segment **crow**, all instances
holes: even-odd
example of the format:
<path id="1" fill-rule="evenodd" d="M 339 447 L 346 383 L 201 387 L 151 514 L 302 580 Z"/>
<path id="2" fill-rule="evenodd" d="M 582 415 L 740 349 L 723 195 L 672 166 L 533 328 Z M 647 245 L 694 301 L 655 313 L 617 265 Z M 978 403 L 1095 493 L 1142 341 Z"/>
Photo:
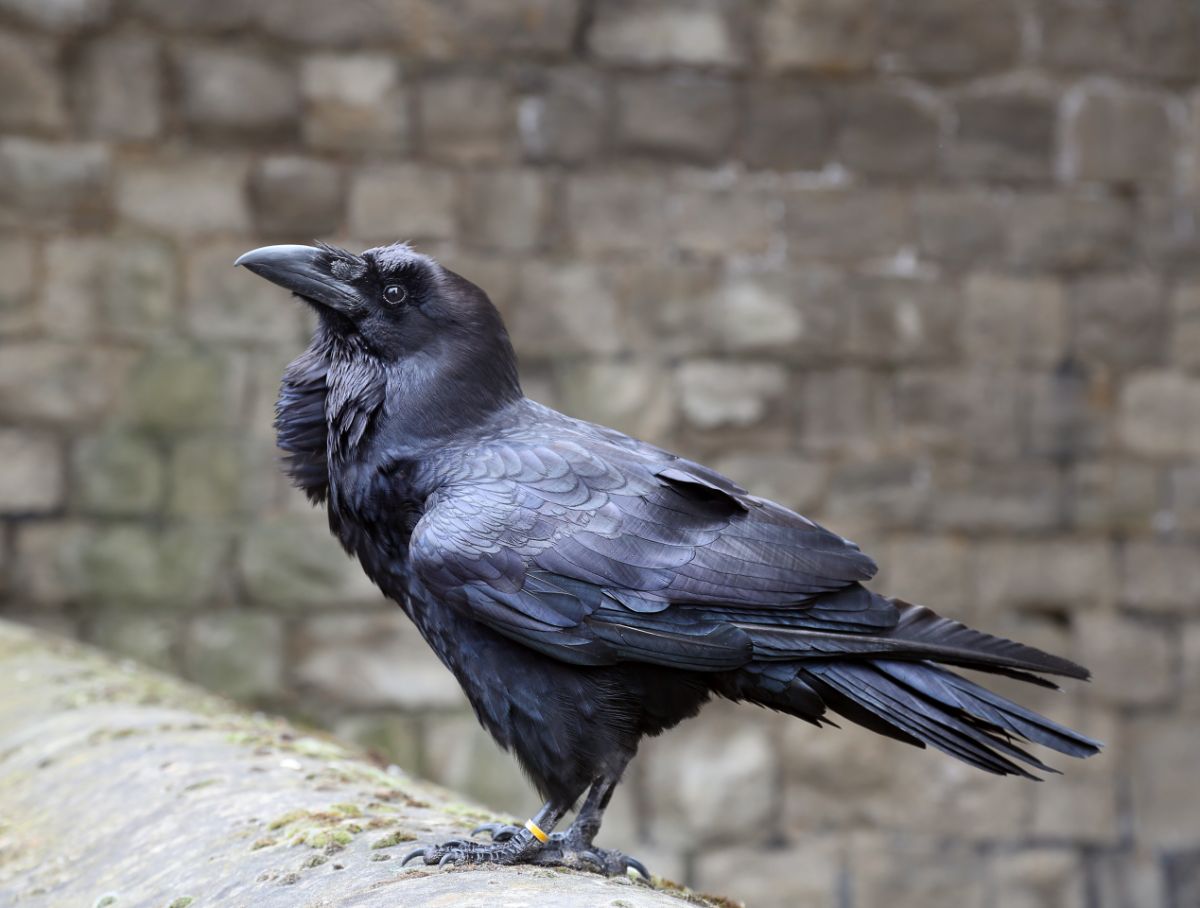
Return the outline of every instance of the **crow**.
<path id="1" fill-rule="evenodd" d="M 1017 743 L 1029 741 L 1078 758 L 1096 753 L 1101 745 L 943 667 L 979 670 L 1053 688 L 1043 673 L 1085 680 L 1089 672 L 1071 661 L 967 627 L 914 604 L 867 590 L 877 564 L 851 541 L 770 500 L 755 496 L 716 471 L 611 429 L 564 415 L 523 396 L 513 347 L 499 313 L 481 288 L 406 244 L 382 245 L 359 254 L 322 244 L 268 246 L 245 253 L 235 263 L 297 295 L 318 313 L 312 342 L 284 373 L 275 424 L 287 474 L 313 503 L 325 505 L 331 531 L 386 595 L 397 602 L 462 687 L 482 726 L 516 757 L 546 802 L 524 826 L 487 824 L 465 839 L 424 846 L 406 857 L 429 864 L 526 863 L 648 875 L 638 860 L 593 844 L 609 799 L 640 742 L 693 716 L 713 697 L 757 704 L 823 726 L 831 713 L 908 744 L 935 748 L 987 772 L 1036 778 L 1030 770 L 1053 771 Z M 582 797 L 577 817 L 565 832 L 551 832 Z"/>

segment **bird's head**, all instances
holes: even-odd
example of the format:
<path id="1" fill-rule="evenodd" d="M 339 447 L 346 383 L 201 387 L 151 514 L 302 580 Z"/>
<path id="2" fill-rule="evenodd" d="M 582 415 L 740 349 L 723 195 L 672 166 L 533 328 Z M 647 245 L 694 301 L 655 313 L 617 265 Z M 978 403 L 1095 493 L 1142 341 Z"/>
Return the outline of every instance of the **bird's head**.
<path id="1" fill-rule="evenodd" d="M 436 354 L 458 348 L 486 355 L 490 346 L 508 347 L 508 339 L 500 316 L 482 289 L 402 242 L 355 254 L 327 244 L 265 246 L 243 254 L 235 263 L 295 294 L 315 309 L 327 333 L 361 348 L 383 362 L 395 362 L 420 354 Z"/>

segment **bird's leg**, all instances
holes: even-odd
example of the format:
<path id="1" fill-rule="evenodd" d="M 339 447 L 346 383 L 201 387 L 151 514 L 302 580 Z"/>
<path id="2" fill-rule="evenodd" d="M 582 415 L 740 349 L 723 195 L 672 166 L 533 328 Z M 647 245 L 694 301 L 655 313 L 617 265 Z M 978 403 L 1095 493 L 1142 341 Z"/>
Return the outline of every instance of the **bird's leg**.
<path id="1" fill-rule="evenodd" d="M 490 844 L 466 840 L 452 840 L 419 848 L 409 853 L 401 864 L 406 864 L 419 857 L 428 865 L 495 863 L 505 865 L 543 862 L 536 860 L 549 840 L 549 833 L 567 810 L 569 805 L 560 806 L 548 801 L 524 827 L 505 827 L 513 830 L 502 838 L 498 836 Z"/>

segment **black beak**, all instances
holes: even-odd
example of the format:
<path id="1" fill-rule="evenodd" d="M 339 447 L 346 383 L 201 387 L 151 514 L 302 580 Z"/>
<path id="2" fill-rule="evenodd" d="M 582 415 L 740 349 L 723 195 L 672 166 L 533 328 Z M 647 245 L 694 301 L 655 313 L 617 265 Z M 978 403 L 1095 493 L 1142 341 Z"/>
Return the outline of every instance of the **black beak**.
<path id="1" fill-rule="evenodd" d="M 335 258 L 328 249 L 299 245 L 274 245 L 255 249 L 244 254 L 235 261 L 235 266 L 244 266 L 253 273 L 292 292 L 305 299 L 341 312 L 350 312 L 360 307 L 355 287 L 334 275 L 332 268 Z"/>

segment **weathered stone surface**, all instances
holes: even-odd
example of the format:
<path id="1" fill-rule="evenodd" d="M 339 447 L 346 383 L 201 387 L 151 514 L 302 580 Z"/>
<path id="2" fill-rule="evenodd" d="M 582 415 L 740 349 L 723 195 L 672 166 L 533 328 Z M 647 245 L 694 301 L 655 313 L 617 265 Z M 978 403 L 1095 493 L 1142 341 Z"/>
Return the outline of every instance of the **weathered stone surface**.
<path id="1" fill-rule="evenodd" d="M 231 266 L 237 257 L 248 249 L 245 241 L 221 241 L 192 245 L 185 273 L 185 308 L 188 327 L 195 337 L 208 341 L 232 341 L 293 346 L 300 335 L 301 304 L 274 285 L 260 280 L 261 287 L 247 287 L 244 272 Z"/>
<path id="2" fill-rule="evenodd" d="M 697 428 L 712 428 L 720 426 L 747 426 L 759 421 L 764 417 L 772 401 L 780 396 L 786 387 L 786 373 L 779 365 L 710 361 L 686 362 L 676 375 L 683 416 Z"/>
<path id="3" fill-rule="evenodd" d="M 941 129 L 939 111 L 927 98 L 915 92 L 868 85 L 835 94 L 830 103 L 838 125 L 834 157 L 850 169 L 869 176 L 900 177 L 926 173 L 936 168 Z"/>
<path id="4" fill-rule="evenodd" d="M 731 182 L 705 173 L 689 172 L 674 180 L 669 187 L 667 226 L 675 247 L 685 254 L 714 257 L 743 255 L 762 256 L 769 254 L 779 243 L 779 226 L 783 216 L 783 205 L 773 198 L 770 189 L 747 182 Z"/>
<path id="5" fill-rule="evenodd" d="M 1066 138 L 1064 166 L 1068 175 L 1076 179 L 1123 183 L 1160 183 L 1170 179 L 1173 153 L 1171 126 L 1167 109 L 1159 97 L 1146 92 L 1131 90 L 1112 83 L 1088 83 L 1066 99 Z"/>
<path id="6" fill-rule="evenodd" d="M 0 463 L 5 464 L 0 476 L 0 513 L 39 513 L 53 510 L 61 504 L 64 492 L 64 469 L 61 449 L 51 436 L 34 434 L 12 429 L 0 430 Z"/>
<path id="7" fill-rule="evenodd" d="M 113 431 L 81 439 L 72 452 L 72 485 L 80 508 L 85 512 L 134 515 L 157 511 L 162 502 L 165 479 L 162 454 L 152 442 L 134 433 Z"/>
<path id="8" fill-rule="evenodd" d="M 35 269 L 37 262 L 37 249 L 31 239 L 13 237 L 0 240 L 0 272 L 6 276 L 0 287 L 0 336 L 27 334 L 39 320 L 35 304 Z"/>
<path id="9" fill-rule="evenodd" d="M 790 843 L 788 848 L 732 847 L 705 853 L 696 868 L 696 886 L 703 891 L 733 891 L 756 908 L 793 908 L 836 904 L 845 860 L 845 849 L 841 842 L 831 837 L 804 837 Z"/>
<path id="10" fill-rule="evenodd" d="M 666 370 L 653 364 L 623 360 L 604 360 L 596 362 L 588 361 L 566 364 L 560 378 L 563 409 L 581 418 L 600 423 L 648 439 L 664 439 L 674 426 L 676 414 L 676 393 Z"/>
<path id="11" fill-rule="evenodd" d="M 931 190 L 915 192 L 912 201 L 913 217 L 915 221 L 915 245 L 922 259 L 928 259 L 955 270 L 966 267 L 989 268 L 1001 263 L 1005 260 L 1007 200 L 998 194 L 977 190 Z"/>
<path id="12" fill-rule="evenodd" d="M 1200 608 L 1200 562 L 1193 557 L 1193 547 L 1186 542 L 1145 541 L 1129 541 L 1121 547 L 1119 570 L 1121 580 L 1120 597 L 1123 604 L 1136 609 L 1154 612 L 1181 612 L 1194 615 Z"/>
<path id="13" fill-rule="evenodd" d="M 571 49 L 580 13 L 580 0 L 517 0 L 500 4 L 485 0 L 457 0 L 447 3 L 436 0 L 416 0 L 397 4 L 398 38 L 414 55 L 441 60 L 483 60 L 508 55 L 523 57 L 559 57 Z"/>
<path id="14" fill-rule="evenodd" d="M 766 65 L 774 71 L 811 71 L 833 73 L 849 73 L 869 68 L 878 49 L 880 22 L 868 0 L 770 0 L 759 22 L 759 36 Z"/>
<path id="15" fill-rule="evenodd" d="M 0 414 L 12 419 L 35 422 L 76 423 L 92 420 L 110 412 L 129 367 L 129 356 L 123 352 L 93 346 L 84 351 L 67 344 L 38 341 L 18 344 L 6 344 L 0 360 Z"/>
<path id="16" fill-rule="evenodd" d="M 850 885 L 863 905 L 887 905 L 891 908 L 982 908 L 986 903 L 987 892 L 983 857 L 958 842 L 943 846 L 921 839 L 890 838 L 883 834 L 857 836 L 850 846 L 855 857 L 850 867 Z"/>
<path id="17" fill-rule="evenodd" d="M 605 148 L 611 133 L 608 86 L 592 72 L 581 68 L 556 67 L 545 72 L 528 94 L 521 99 L 518 109 L 518 123 L 522 146 L 526 157 L 535 160 L 575 162 L 592 158 Z"/>
<path id="18" fill-rule="evenodd" d="M 1018 906 L 1022 908 L 1084 908 L 1086 886 L 1083 867 L 1078 856 L 1064 849 L 1039 849 L 1000 856 L 995 863 L 996 895 L 999 904 Z"/>
<path id="19" fill-rule="evenodd" d="M 1126 368 L 1159 363 L 1163 358 L 1166 312 L 1163 288 L 1153 275 L 1143 273 L 1112 277 L 1098 277 L 1072 283 L 1069 295 L 1072 319 L 1075 329 L 1074 352 L 1083 359 L 1097 361 L 1119 368 Z"/>
<path id="20" fill-rule="evenodd" d="M 344 203 L 343 180 L 341 170 L 321 160 L 295 156 L 273 156 L 259 161 L 251 175 L 249 189 L 256 227 L 268 234 L 316 237 L 332 233 L 341 222 Z"/>
<path id="21" fill-rule="evenodd" d="M 737 97 L 733 84 L 722 78 L 689 74 L 671 74 L 660 76 L 632 76 L 621 80 L 617 86 L 616 141 L 621 148 L 631 152 L 682 157 L 690 160 L 712 162 L 722 160 L 729 153 L 737 124 Z"/>
<path id="22" fill-rule="evenodd" d="M 589 48 L 597 58 L 615 63 L 656 65 L 673 64 L 716 66 L 736 66 L 745 61 L 745 48 L 736 23 L 740 20 L 738 4 L 718 0 L 703 0 L 699 2 L 681 2 L 677 0 L 653 0 L 649 2 L 616 1 L 599 5 L 588 33 Z"/>
<path id="23" fill-rule="evenodd" d="M 926 280 L 883 278 L 856 283 L 852 289 L 849 351 L 863 360 L 884 363 L 934 362 L 947 360 L 955 355 L 959 342 L 959 319 L 962 303 L 954 287 Z"/>
<path id="24" fill-rule="evenodd" d="M 0 138 L 0 227 L 16 227 L 27 229 L 31 224 L 52 227 L 78 226 L 85 227 L 101 223 L 108 213 L 109 199 L 106 185 L 110 164 L 110 154 L 104 146 L 90 143 L 51 143 L 13 136 Z"/>
<path id="25" fill-rule="evenodd" d="M 620 303 L 611 274 L 605 269 L 594 265 L 553 261 L 530 261 L 519 271 L 519 303 L 511 314 L 508 326 L 522 349 L 535 356 L 551 356 L 569 351 L 573 353 L 617 353 L 623 349 L 624 334 Z"/>
<path id="26" fill-rule="evenodd" d="M 988 180 L 1009 181 L 1048 181 L 1054 174 L 1057 120 L 1057 99 L 1050 91 L 1040 87 L 1015 85 L 991 87 L 966 93 L 956 100 L 955 109 L 957 126 L 950 153 L 950 167 L 956 174 Z"/>
<path id="27" fill-rule="evenodd" d="M 468 176 L 464 188 L 465 198 L 469 200 L 464 215 L 464 241 L 479 248 L 511 252 L 527 252 L 538 248 L 547 242 L 552 211 L 551 206 L 552 185 L 548 179 L 531 170 L 480 172 Z"/>
<path id="28" fill-rule="evenodd" d="M 277 463 L 274 449 L 263 446 L 256 447 L 241 437 L 225 435 L 206 435 L 181 439 L 172 449 L 168 464 L 168 511 L 183 516 L 216 517 L 252 512 L 270 503 L 273 486 L 261 480 Z"/>
<path id="29" fill-rule="evenodd" d="M 110 15 L 113 4 L 110 0 L 3 0 L 0 9 L 37 27 L 56 32 L 70 32 L 83 28 L 101 25 Z"/>
<path id="30" fill-rule="evenodd" d="M 861 190 L 820 190 L 799 191 L 786 196 L 787 210 L 786 227 L 790 253 L 801 259 L 812 258 L 844 259 L 893 256 L 912 241 L 911 211 L 907 198 L 891 191 L 868 193 Z"/>
<path id="31" fill-rule="evenodd" d="M 133 34 L 118 34 L 87 43 L 84 47 L 74 85 L 75 104 L 85 132 L 93 137 L 144 141 L 156 137 L 163 126 L 161 52 L 158 43 L 149 37 Z"/>
<path id="32" fill-rule="evenodd" d="M 954 537 L 938 535 L 892 538 L 882 551 L 876 553 L 881 564 L 880 579 L 891 594 L 912 602 L 924 604 L 945 603 L 937 606 L 952 614 L 975 595 L 973 580 L 974 576 L 971 550 L 963 540 Z"/>
<path id="33" fill-rule="evenodd" d="M 1181 680 L 1182 706 L 1187 713 L 1193 715 L 1200 714 L 1200 622 L 1191 622 L 1185 626 L 1182 635 L 1182 676 Z"/>
<path id="34" fill-rule="evenodd" d="M 1170 330 L 1167 334 L 1170 361 L 1192 371 L 1200 370 L 1200 282 L 1190 281 L 1177 285 L 1171 292 L 1168 306 L 1170 321 Z"/>
<path id="35" fill-rule="evenodd" d="M 176 76 L 181 87 L 183 116 L 190 127 L 201 132 L 236 132 L 240 136 L 263 135 L 276 140 L 296 123 L 299 111 L 299 91 L 293 69 L 285 63 L 232 46 L 190 47 L 175 55 Z"/>
<path id="36" fill-rule="evenodd" d="M 303 688 L 332 702 L 365 707 L 420 708 L 458 708 L 464 705 L 463 695 L 456 680 L 431 651 L 409 619 L 396 607 L 389 611 L 380 610 L 369 614 L 333 614 L 308 620 L 302 625 L 297 644 L 299 656 L 292 670 Z"/>
<path id="37" fill-rule="evenodd" d="M 1118 413 L 1118 427 L 1122 443 L 1129 450 L 1139 454 L 1153 456 L 1190 456 L 1200 450 L 1200 380 L 1166 371 L 1144 371 L 1131 376 L 1122 388 Z"/>
<path id="38" fill-rule="evenodd" d="M 1110 449 L 1113 435 L 1112 380 L 1103 368 L 1083 364 L 1076 360 L 1066 360 L 1051 372 L 1032 373 L 1026 376 L 1025 385 L 1028 436 L 1024 443 L 1031 454 L 1069 461 Z"/>
<path id="39" fill-rule="evenodd" d="M 1009 260 L 1020 270 L 1074 271 L 1090 268 L 1109 268 L 1127 264 L 1134 246 L 1133 220 L 1127 203 L 1109 196 L 1076 194 L 1027 194 L 1013 197 L 1007 216 Z"/>
<path id="40" fill-rule="evenodd" d="M 365 750 L 373 757 L 383 759 L 390 765 L 396 765 L 406 772 L 416 774 L 421 773 L 421 728 L 419 718 L 389 713 L 365 713 L 357 715 L 342 715 L 331 723 L 335 734 Z"/>
<path id="41" fill-rule="evenodd" d="M 860 368 L 844 367 L 807 375 L 800 389 L 800 441 L 804 449 L 819 452 L 831 451 L 869 454 L 878 450 L 881 431 L 888 405 L 882 384 L 876 376 Z"/>
<path id="42" fill-rule="evenodd" d="M 963 344 L 966 355 L 974 362 L 990 362 L 1013 366 L 1054 364 L 1065 354 L 1068 316 L 1066 300 L 1060 284 L 1048 280 L 1015 278 L 990 274 L 975 274 L 968 279 L 965 288 L 965 312 L 963 318 Z"/>
<path id="43" fill-rule="evenodd" d="M 322 519 L 302 520 L 296 514 L 261 521 L 248 528 L 238 551 L 237 570 L 247 596 L 254 602 L 300 609 L 335 604 L 340 606 L 380 602 L 381 595 L 365 576 L 357 564 L 349 559 L 329 533 Z"/>
<path id="44" fill-rule="evenodd" d="M 919 4 L 908 3 L 903 0 L 886 0 L 880 30 L 883 58 L 895 70 L 938 76 L 949 76 L 999 69 L 1014 62 L 1020 49 L 1021 27 L 1017 10 L 1014 5 L 983 0 L 932 0 Z"/>
<path id="45" fill-rule="evenodd" d="M 211 690 L 245 701 L 278 694 L 283 682 L 284 637 L 280 621 L 276 616 L 241 611 L 221 610 L 203 614 L 190 624 L 184 644 L 183 663 L 187 676 Z"/>
<path id="46" fill-rule="evenodd" d="M 1062 761 L 1048 761 L 1063 771 L 1063 775 L 1053 777 L 1054 785 L 1028 786 L 1025 794 L 1032 807 L 1031 832 L 1036 836 L 1059 841 L 1082 842 L 1099 845 L 1115 845 L 1121 836 L 1121 807 L 1119 803 L 1119 754 L 1114 751 L 1118 745 L 1116 724 L 1094 710 L 1083 713 L 1066 713 L 1060 706 L 1054 717 L 1105 743 L 1106 748 L 1101 754 L 1082 762 L 1074 761 L 1068 766 Z M 1093 677 L 1098 682 L 1102 681 L 1106 671 L 1113 671 L 1090 661 L 1091 653 L 1082 654 L 1086 664 L 1095 670 Z M 1116 668 L 1116 674 L 1128 678 L 1128 669 Z"/>
<path id="47" fill-rule="evenodd" d="M 145 355 L 135 366 L 123 391 L 120 412 L 121 419 L 126 423 L 155 432 L 166 433 L 231 425 L 237 416 L 236 405 L 241 383 L 230 357 L 206 349 L 163 346 Z"/>
<path id="48" fill-rule="evenodd" d="M 242 160 L 225 156 L 194 156 L 185 160 L 124 166 L 118 171 L 116 183 L 116 209 L 122 217 L 139 226 L 169 234 L 193 234 L 226 231 L 245 231 L 251 220 L 244 192 L 249 166 Z"/>
<path id="49" fill-rule="evenodd" d="M 800 512 L 810 511 L 817 507 L 824 495 L 829 472 L 826 464 L 820 461 L 804 459 L 787 453 L 753 452 L 739 453 L 735 452 L 717 462 L 716 468 L 752 490 L 754 494 L 774 500 Z"/>
<path id="50" fill-rule="evenodd" d="M 130 0 L 130 5 L 141 16 L 158 25 L 171 29 L 205 31 L 226 31 L 244 28 L 252 21 L 256 9 L 238 0 L 182 0 L 165 4 L 157 0 Z"/>
<path id="51" fill-rule="evenodd" d="M 651 176 L 634 177 L 602 173 L 570 178 L 567 185 L 566 217 L 578 252 L 587 257 L 612 253 L 644 253 L 648 250 L 661 248 L 666 239 L 665 212 L 665 187 L 661 180 Z"/>
<path id="52" fill-rule="evenodd" d="M 1154 705 L 1164 703 L 1171 695 L 1174 685 L 1173 666 L 1177 659 L 1177 645 L 1173 635 L 1155 625 L 1106 614 L 1090 616 L 1076 628 L 1077 652 L 1080 660 L 1092 670 L 1095 680 L 1088 690 L 1089 698 L 1110 706 Z M 1136 673 L 1129 672 L 1126 667 L 1133 664 L 1140 665 Z"/>
<path id="53" fill-rule="evenodd" d="M 55 69 L 54 48 L 49 44 L 10 32 L 0 32 L 0 79 L 6 87 L 0 102 L 0 128 L 7 130 L 28 130 L 54 133 L 62 129 L 67 120 L 62 87 Z"/>
<path id="54" fill-rule="evenodd" d="M 135 660 L 139 663 L 166 671 L 175 668 L 179 655 L 176 650 L 182 624 L 180 617 L 173 612 L 158 612 L 147 614 L 141 611 L 133 611 L 119 604 L 111 606 L 94 606 L 89 608 L 87 641 L 112 652 Z"/>
<path id="55" fill-rule="evenodd" d="M 408 101 L 398 62 L 386 54 L 320 54 L 303 59 L 300 71 L 300 89 L 304 104 L 302 126 L 305 141 L 315 148 L 323 150 L 372 151 L 403 151 L 409 144 L 410 118 Z"/>
<path id="56" fill-rule="evenodd" d="M 1132 812 L 1136 833 L 1143 841 L 1157 846 L 1184 847 L 1195 841 L 1200 820 L 1200 790 L 1186 781 L 1190 774 L 1190 754 L 1195 752 L 1194 731 L 1191 725 L 1160 715 L 1127 721 L 1123 730 L 1121 745 L 1129 752 L 1132 781 Z"/>
<path id="57" fill-rule="evenodd" d="M 783 171 L 818 169 L 825 163 L 830 151 L 832 135 L 829 112 L 820 93 L 807 83 L 791 81 L 774 81 L 749 85 L 747 102 L 749 114 L 748 121 L 739 131 L 741 158 L 751 166 Z"/>
<path id="58" fill-rule="evenodd" d="M 448 160 L 473 163 L 513 158 L 517 142 L 516 99 L 509 85 L 493 76 L 463 74 L 427 77 L 422 83 L 420 95 L 419 120 L 424 152 L 434 160 Z"/>
<path id="59" fill-rule="evenodd" d="M 1035 542 L 989 543 L 980 548 L 976 561 L 979 601 L 986 609 L 1050 608 L 1098 611 L 1114 601 L 1113 567 L 1109 547 L 1102 543 L 1082 540 L 1062 540 L 1047 544 Z"/>
<path id="60" fill-rule="evenodd" d="M 393 242 L 399 237 L 418 239 L 447 239 L 455 234 L 455 184 L 452 174 L 415 165 L 399 164 L 367 168 L 355 173 L 352 179 L 348 204 L 348 220 L 351 233 L 368 241 Z"/>
<path id="61" fill-rule="evenodd" d="M 465 712 L 456 712 L 437 716 L 430 721 L 422 761 L 425 776 L 442 785 L 458 784 L 458 790 L 516 816 L 531 816 L 540 806 L 538 795 L 532 790 L 513 756 L 503 751 L 482 728 L 473 715 Z"/>

